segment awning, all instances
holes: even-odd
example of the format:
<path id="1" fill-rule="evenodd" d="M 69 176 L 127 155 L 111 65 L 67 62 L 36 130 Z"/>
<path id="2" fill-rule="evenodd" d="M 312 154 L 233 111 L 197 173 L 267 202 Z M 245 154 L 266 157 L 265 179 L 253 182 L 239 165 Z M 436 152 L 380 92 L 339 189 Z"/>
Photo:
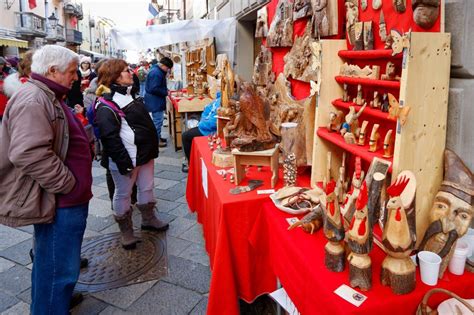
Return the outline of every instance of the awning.
<path id="1" fill-rule="evenodd" d="M 28 48 L 28 41 L 21 40 L 13 38 L 7 37 L 0 37 L 0 46 L 9 46 L 23 48 Z"/>
<path id="2" fill-rule="evenodd" d="M 100 58 L 105 58 L 106 56 L 100 53 L 84 49 L 80 49 L 79 52 L 79 53 L 84 55 L 97 57 Z"/>

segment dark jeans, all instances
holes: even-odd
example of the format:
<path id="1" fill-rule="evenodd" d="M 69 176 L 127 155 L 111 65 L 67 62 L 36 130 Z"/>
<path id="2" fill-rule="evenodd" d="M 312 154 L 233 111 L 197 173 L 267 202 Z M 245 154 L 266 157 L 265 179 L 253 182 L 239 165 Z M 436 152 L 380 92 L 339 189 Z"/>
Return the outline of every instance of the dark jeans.
<path id="1" fill-rule="evenodd" d="M 193 138 L 196 137 L 203 136 L 198 127 L 196 127 L 188 130 L 182 134 L 182 142 L 183 148 L 187 161 L 189 162 Z"/>
<path id="2" fill-rule="evenodd" d="M 74 287 L 78 279 L 80 270 L 80 257 L 82 242 L 88 214 L 88 203 L 78 206 L 62 208 L 57 208 L 54 222 L 50 224 L 40 224 L 34 225 L 35 249 L 35 257 L 33 263 L 31 297 L 32 295 L 31 312 L 32 315 L 59 314 L 69 314 L 69 307 Z"/>

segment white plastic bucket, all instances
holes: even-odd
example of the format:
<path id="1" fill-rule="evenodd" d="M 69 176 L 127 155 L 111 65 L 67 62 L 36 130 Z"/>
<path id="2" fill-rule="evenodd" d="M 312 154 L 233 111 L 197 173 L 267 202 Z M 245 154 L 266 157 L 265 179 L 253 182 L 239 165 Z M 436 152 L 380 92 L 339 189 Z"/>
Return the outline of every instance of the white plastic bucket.
<path id="1" fill-rule="evenodd" d="M 420 266 L 421 279 L 423 283 L 432 286 L 437 285 L 440 266 L 442 260 L 440 256 L 435 253 L 428 251 L 420 251 L 418 255 Z"/>

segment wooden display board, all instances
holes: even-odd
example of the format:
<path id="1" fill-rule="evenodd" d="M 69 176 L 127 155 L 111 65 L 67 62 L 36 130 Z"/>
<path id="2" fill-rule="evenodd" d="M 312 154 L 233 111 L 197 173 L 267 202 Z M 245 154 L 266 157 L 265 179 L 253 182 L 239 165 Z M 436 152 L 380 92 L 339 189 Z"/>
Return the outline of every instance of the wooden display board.
<path id="1" fill-rule="evenodd" d="M 329 133 L 326 127 L 329 121 L 329 113 L 340 109 L 347 115 L 349 102 L 342 102 L 344 82 L 353 89 L 357 84 L 393 93 L 400 103 L 411 108 L 405 126 L 398 121 L 388 118 L 388 114 L 374 109 L 367 108 L 359 119 L 359 123 L 367 119 L 370 125 L 380 124 L 382 140 L 387 130 L 392 128 L 395 139 L 394 157 L 389 159 L 392 163 L 392 181 L 402 170 L 411 170 L 417 178 L 416 210 L 417 238 L 419 242 L 427 229 L 429 210 L 443 177 L 443 154 L 445 146 L 451 51 L 450 46 L 450 34 L 442 33 L 411 33 L 409 47 L 402 56 L 392 58 L 390 51 L 348 51 L 346 40 L 322 40 L 322 58 L 321 91 L 316 101 L 315 130 L 317 134 L 313 150 L 313 163 L 311 181 L 313 187 L 324 180 L 326 175 L 326 159 L 328 151 L 332 151 L 332 176 L 337 177 L 339 167 L 342 163 L 342 153 L 346 151 L 354 156 L 361 156 L 366 168 L 375 156 L 382 158 L 383 149 L 376 152 L 368 152 L 368 146 L 359 146 L 345 143 L 341 135 L 335 132 Z M 380 64 L 382 69 L 389 60 L 402 66 L 400 82 L 340 77 L 340 65 L 346 62 L 362 65 Z M 368 101 L 372 100 L 367 94 Z M 361 106 L 355 106 L 358 110 Z"/>

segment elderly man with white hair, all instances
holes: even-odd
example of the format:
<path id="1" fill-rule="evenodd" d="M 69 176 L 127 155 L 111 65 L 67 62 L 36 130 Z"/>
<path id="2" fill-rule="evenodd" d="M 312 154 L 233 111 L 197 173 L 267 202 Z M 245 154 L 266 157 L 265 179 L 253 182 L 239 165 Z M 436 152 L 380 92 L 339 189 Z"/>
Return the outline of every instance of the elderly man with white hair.
<path id="1" fill-rule="evenodd" d="M 20 87 L 10 100 L 4 115 L 0 139 L 0 219 L 0 223 L 14 227 L 34 224 L 35 248 L 35 255 L 32 274 L 32 293 L 31 314 L 68 314 L 71 296 L 79 275 L 81 246 L 88 213 L 88 203 L 92 196 L 91 188 L 92 180 L 91 170 L 92 158 L 88 139 L 81 124 L 62 100 L 77 77 L 78 55 L 67 48 L 54 45 L 47 45 L 35 52 L 32 59 L 31 79 Z"/>

